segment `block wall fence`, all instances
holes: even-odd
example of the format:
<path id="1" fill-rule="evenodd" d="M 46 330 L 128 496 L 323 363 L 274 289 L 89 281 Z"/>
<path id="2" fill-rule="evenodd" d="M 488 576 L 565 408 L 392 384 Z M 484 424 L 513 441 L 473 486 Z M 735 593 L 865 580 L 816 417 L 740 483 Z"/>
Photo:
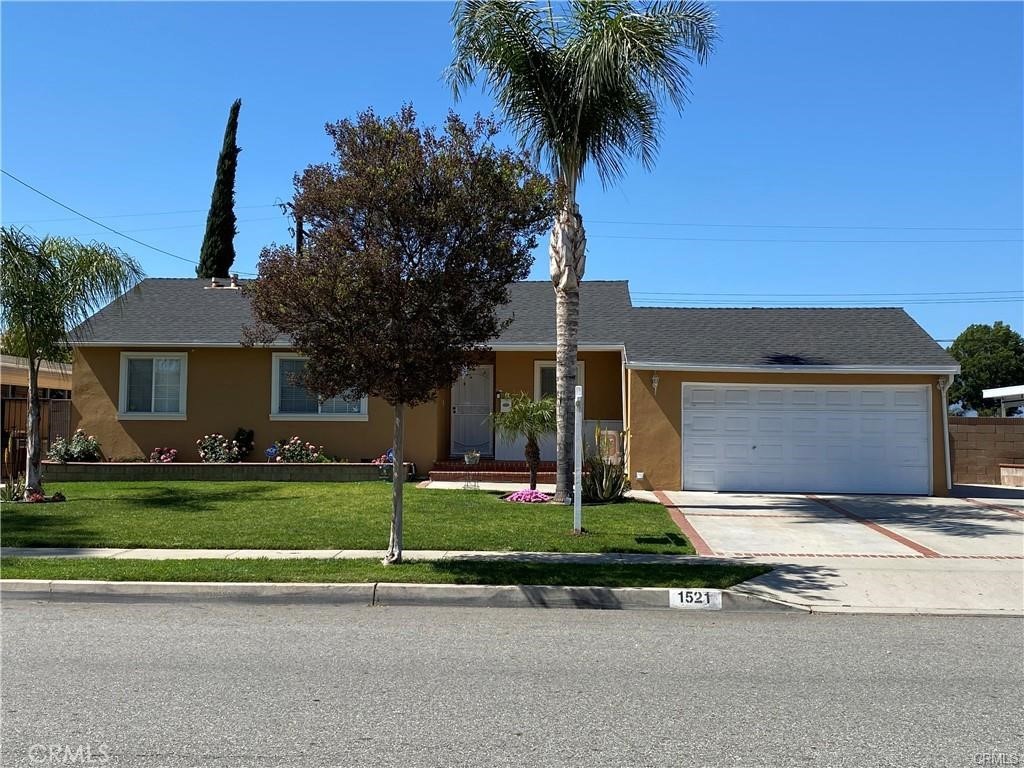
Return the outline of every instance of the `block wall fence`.
<path id="1" fill-rule="evenodd" d="M 1000 465 L 1011 464 L 1024 464 L 1024 418 L 949 417 L 949 425 L 951 457 L 954 482 L 960 484 L 1000 484 Z"/>

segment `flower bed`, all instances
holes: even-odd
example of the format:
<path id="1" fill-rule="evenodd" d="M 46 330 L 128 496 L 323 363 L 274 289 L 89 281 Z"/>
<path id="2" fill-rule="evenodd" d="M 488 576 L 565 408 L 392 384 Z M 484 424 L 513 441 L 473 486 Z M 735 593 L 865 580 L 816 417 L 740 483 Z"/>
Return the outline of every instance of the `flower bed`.
<path id="1" fill-rule="evenodd" d="M 226 463 L 190 463 L 176 462 L 71 462 L 65 463 L 43 462 L 44 483 L 117 480 L 122 481 L 201 480 L 214 481 L 251 481 L 255 480 L 317 482 L 340 482 L 371 481 L 380 479 L 380 466 L 372 463 L 342 463 L 332 462 L 312 463 L 256 462 Z M 407 477 L 411 479 L 415 474 L 415 464 L 406 463 Z"/>

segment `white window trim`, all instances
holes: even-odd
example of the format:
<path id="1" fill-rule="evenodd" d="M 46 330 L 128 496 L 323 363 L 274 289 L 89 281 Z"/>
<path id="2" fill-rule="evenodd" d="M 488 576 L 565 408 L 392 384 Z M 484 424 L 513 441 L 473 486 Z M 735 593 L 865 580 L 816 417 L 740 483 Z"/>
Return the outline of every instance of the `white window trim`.
<path id="1" fill-rule="evenodd" d="M 163 352 L 120 352 L 120 359 L 118 405 L 118 420 L 187 420 L 187 398 L 188 380 L 187 363 L 188 357 L 187 353 Z M 179 410 L 175 412 L 127 412 L 127 383 L 128 361 L 131 359 L 177 359 L 181 361 L 181 367 L 179 381 Z"/>
<path id="2" fill-rule="evenodd" d="M 535 401 L 541 399 L 541 369 L 547 367 L 556 368 L 556 361 L 552 360 L 534 360 L 534 397 Z M 584 405 L 586 396 L 585 375 L 585 365 L 583 361 L 577 361 L 577 384 L 584 387 Z"/>
<path id="3" fill-rule="evenodd" d="M 303 355 L 292 353 L 272 353 L 271 399 L 271 412 L 269 416 L 270 421 L 318 422 L 323 421 L 354 422 L 365 422 L 369 421 L 368 410 L 368 398 L 364 396 L 361 400 L 361 413 L 355 414 L 319 413 L 315 414 L 291 413 L 279 413 L 280 386 L 280 374 L 279 361 L 289 359 L 306 359 Z"/>

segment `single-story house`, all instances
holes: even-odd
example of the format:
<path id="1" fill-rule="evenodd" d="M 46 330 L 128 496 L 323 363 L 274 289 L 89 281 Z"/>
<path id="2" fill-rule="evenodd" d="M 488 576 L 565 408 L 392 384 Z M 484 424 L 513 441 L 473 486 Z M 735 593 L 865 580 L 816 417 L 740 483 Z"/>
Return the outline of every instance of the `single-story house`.
<path id="1" fill-rule="evenodd" d="M 626 281 L 587 281 L 582 284 L 579 356 L 586 426 L 626 432 L 624 452 L 633 487 L 651 489 L 946 494 L 949 481 L 945 390 L 959 366 L 912 318 L 899 308 L 832 308 L 730 309 L 633 307 Z M 319 401 L 293 382 L 304 361 L 283 340 L 267 347 L 243 347 L 240 332 L 251 320 L 250 304 L 242 290 L 202 280 L 151 278 L 80 327 L 74 347 L 73 400 L 76 423 L 99 438 L 108 457 L 142 456 L 158 445 L 178 448 L 180 460 L 196 460 L 195 439 L 216 430 L 231 435 L 239 426 L 255 430 L 257 448 L 250 460 L 264 460 L 262 448 L 293 434 L 318 444 L 335 457 L 357 462 L 380 454 L 391 441 L 391 409 L 378 398 Z M 406 430 L 406 454 L 421 470 L 470 450 L 500 460 L 522 459 L 521 446 L 496 442 L 489 418 L 506 393 L 526 392 L 536 397 L 554 393 L 555 309 L 550 282 L 526 281 L 511 286 L 511 303 L 501 310 L 514 320 L 479 363 L 429 403 L 410 410 Z M 542 446 L 544 459 L 554 459 L 553 440 Z"/>

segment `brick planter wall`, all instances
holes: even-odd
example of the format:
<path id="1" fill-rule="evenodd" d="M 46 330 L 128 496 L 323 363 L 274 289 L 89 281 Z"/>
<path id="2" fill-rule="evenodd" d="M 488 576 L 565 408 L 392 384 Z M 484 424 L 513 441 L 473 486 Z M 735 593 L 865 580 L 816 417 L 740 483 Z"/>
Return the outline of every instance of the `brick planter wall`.
<path id="1" fill-rule="evenodd" d="M 1000 464 L 1024 464 L 1024 418 L 949 417 L 951 459 L 953 467 L 953 478 L 955 483 L 1000 484 Z"/>
<path id="2" fill-rule="evenodd" d="M 205 463 L 93 462 L 73 462 L 64 464 L 43 462 L 43 482 L 51 483 L 77 481 L 165 481 L 178 480 L 217 481 L 255 481 L 347 482 L 380 480 L 381 476 L 379 465 L 359 463 Z M 410 478 L 413 472 L 413 465 L 406 463 Z"/>

